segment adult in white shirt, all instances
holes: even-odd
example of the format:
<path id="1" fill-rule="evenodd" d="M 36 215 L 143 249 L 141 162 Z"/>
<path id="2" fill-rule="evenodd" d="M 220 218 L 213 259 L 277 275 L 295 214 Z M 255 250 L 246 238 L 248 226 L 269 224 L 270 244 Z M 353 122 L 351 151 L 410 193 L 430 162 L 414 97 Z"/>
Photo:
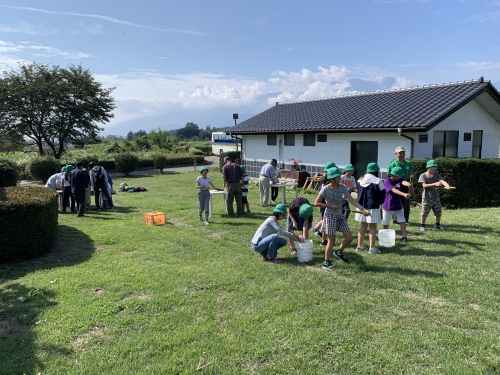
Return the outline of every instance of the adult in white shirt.
<path id="1" fill-rule="evenodd" d="M 259 181 L 260 197 L 260 201 L 263 207 L 269 206 L 269 189 L 270 185 L 274 180 L 276 173 L 275 169 L 277 166 L 277 159 L 272 159 L 271 161 L 263 166 L 260 172 Z"/>

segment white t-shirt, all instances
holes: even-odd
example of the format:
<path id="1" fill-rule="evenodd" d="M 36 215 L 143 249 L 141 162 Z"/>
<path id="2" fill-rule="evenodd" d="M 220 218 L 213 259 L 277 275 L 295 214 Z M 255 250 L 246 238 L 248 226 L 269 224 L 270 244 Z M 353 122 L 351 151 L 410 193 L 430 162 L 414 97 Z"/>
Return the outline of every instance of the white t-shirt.
<path id="1" fill-rule="evenodd" d="M 208 188 L 210 184 L 212 181 L 210 177 L 208 175 L 204 180 L 202 176 L 198 176 L 196 180 L 200 186 L 207 188 Z"/>

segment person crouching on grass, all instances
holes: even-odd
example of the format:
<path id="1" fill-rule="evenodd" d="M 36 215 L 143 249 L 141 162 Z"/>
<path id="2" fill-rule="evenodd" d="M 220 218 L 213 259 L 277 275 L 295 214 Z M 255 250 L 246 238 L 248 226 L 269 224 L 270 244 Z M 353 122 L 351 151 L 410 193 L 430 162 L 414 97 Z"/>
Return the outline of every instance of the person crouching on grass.
<path id="1" fill-rule="evenodd" d="M 356 251 L 364 251 L 368 250 L 370 254 L 379 254 L 380 250 L 375 247 L 375 243 L 377 230 L 377 223 L 381 222 L 380 215 L 380 205 L 384 202 L 385 196 L 385 190 L 383 181 L 378 177 L 379 167 L 376 163 L 369 163 L 366 169 L 366 173 L 358 180 L 357 185 L 358 196 L 357 201 L 369 211 L 370 215 L 366 216 L 357 212 L 354 219 L 361 223 L 358 235 L 358 243 Z M 369 225 L 369 249 L 364 246 L 364 238 Z"/>
<path id="2" fill-rule="evenodd" d="M 200 221 L 203 221 L 202 212 L 205 211 L 205 224 L 208 225 L 209 207 L 210 196 L 209 187 L 210 186 L 217 190 L 222 190 L 214 185 L 211 178 L 207 176 L 208 168 L 204 166 L 200 168 L 200 172 L 201 176 L 198 176 L 196 180 L 196 186 L 198 190 L 198 201 L 199 205 L 198 212 L 198 217 Z"/>
<path id="3" fill-rule="evenodd" d="M 313 209 L 308 200 L 302 197 L 298 197 L 292 201 L 288 208 L 288 214 L 286 226 L 287 226 L 287 231 L 292 233 L 296 230 L 302 232 L 302 238 L 307 241 L 308 237 L 308 230 L 312 227 L 313 215 Z M 297 250 L 295 246 L 294 240 L 290 238 L 289 241 L 290 242 L 291 254 L 293 255 L 297 254 Z"/>
<path id="4" fill-rule="evenodd" d="M 384 187 L 387 193 L 385 200 L 382 206 L 383 214 L 382 224 L 384 229 L 388 229 L 392 214 L 396 214 L 396 219 L 400 226 L 402 235 L 402 243 L 407 244 L 406 220 L 404 214 L 403 206 L 400 197 L 404 197 L 406 199 L 410 199 L 410 194 L 401 191 L 402 186 L 410 187 L 410 183 L 404 180 L 404 170 L 400 167 L 394 167 L 389 175 L 384 181 Z"/>
<path id="5" fill-rule="evenodd" d="M 344 194 L 349 202 L 362 211 L 367 214 L 369 213 L 357 201 L 353 199 L 347 187 L 340 183 L 341 177 L 341 173 L 339 169 L 335 167 L 327 170 L 327 176 L 328 182 L 320 191 L 314 203 L 314 207 L 322 207 L 326 208 L 323 219 L 322 231 L 327 237 L 328 242 L 325 249 L 325 259 L 322 265 L 323 269 L 331 269 L 335 267 L 331 262 L 332 253 L 336 238 L 336 232 L 342 232 L 344 235 L 344 240 L 333 254 L 344 263 L 348 263 L 348 259 L 344 255 L 344 249 L 353 241 L 353 237 L 350 231 L 348 223 L 342 213 L 342 198 Z M 321 204 L 323 197 L 325 202 Z"/>
<path id="6" fill-rule="evenodd" d="M 281 263 L 282 261 L 276 257 L 279 248 L 286 246 L 287 242 L 285 238 L 281 238 L 276 234 L 278 233 L 291 239 L 292 238 L 300 243 L 304 242 L 303 238 L 292 233 L 285 231 L 280 225 L 278 221 L 284 218 L 287 212 L 286 206 L 283 204 L 277 204 L 273 211 L 273 215 L 269 217 L 260 225 L 252 239 L 252 249 L 262 255 L 264 261 L 271 261 L 275 263 Z"/>
<path id="7" fill-rule="evenodd" d="M 422 184 L 423 189 L 422 196 L 422 206 L 420 222 L 420 231 L 424 233 L 426 219 L 431 209 L 433 210 L 435 217 L 434 229 L 439 230 L 444 230 L 445 228 L 440 224 L 440 220 L 442 213 L 442 209 L 438 189 L 442 185 L 448 190 L 451 186 L 436 172 L 438 164 L 435 160 L 429 160 L 426 165 L 427 170 L 428 171 L 420 175 L 418 182 Z"/>

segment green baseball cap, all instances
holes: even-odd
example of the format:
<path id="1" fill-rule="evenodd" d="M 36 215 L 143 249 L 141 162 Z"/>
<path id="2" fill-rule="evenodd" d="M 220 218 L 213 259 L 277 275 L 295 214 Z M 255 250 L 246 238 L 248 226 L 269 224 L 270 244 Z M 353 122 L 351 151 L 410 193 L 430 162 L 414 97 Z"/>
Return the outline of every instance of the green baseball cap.
<path id="1" fill-rule="evenodd" d="M 329 168 L 330 169 L 334 167 L 336 167 L 336 164 L 333 162 L 329 162 L 325 164 L 324 168 L 324 172 L 327 172 Z"/>
<path id="2" fill-rule="evenodd" d="M 66 172 L 67 171 L 67 167 L 65 166 L 61 168 L 61 172 Z"/>
<path id="3" fill-rule="evenodd" d="M 436 161 L 434 160 L 429 160 L 426 165 L 426 168 L 435 167 L 439 166 L 438 165 Z"/>
<path id="4" fill-rule="evenodd" d="M 201 173 L 205 170 L 209 171 L 207 170 L 209 169 L 205 166 L 201 166 L 203 167 L 200 167 L 199 172 Z"/>
<path id="5" fill-rule="evenodd" d="M 313 212 L 313 209 L 311 205 L 306 203 L 300 206 L 299 213 L 300 217 L 304 218 L 302 219 L 306 219 L 310 218 Z"/>
<path id="6" fill-rule="evenodd" d="M 276 205 L 273 211 L 274 212 L 280 213 L 284 215 L 287 213 L 287 209 L 285 205 L 283 204 L 280 204 Z"/>
<path id="7" fill-rule="evenodd" d="M 240 168 L 243 172 L 247 170 L 246 169 L 245 166 L 240 166 Z"/>
<path id="8" fill-rule="evenodd" d="M 373 173 L 380 171 L 380 168 L 377 163 L 371 162 L 373 163 L 369 163 L 367 166 L 366 172 Z"/>
<path id="9" fill-rule="evenodd" d="M 351 171 L 355 170 L 355 168 L 352 164 L 348 163 L 350 164 L 346 164 L 344 170 L 345 171 Z"/>
<path id="10" fill-rule="evenodd" d="M 340 171 L 337 167 L 333 167 L 333 168 L 328 169 L 327 174 L 327 179 L 333 179 L 337 177 L 341 176 L 341 172 Z"/>
<path id="11" fill-rule="evenodd" d="M 87 171 L 87 168 L 82 168 L 82 171 Z"/>
<path id="12" fill-rule="evenodd" d="M 405 174 L 404 173 L 403 169 L 400 167 L 395 167 L 391 170 L 390 174 L 394 176 L 404 177 Z"/>
<path id="13" fill-rule="evenodd" d="M 68 165 L 66 166 L 67 172 L 68 172 L 72 171 L 74 168 L 74 166 L 72 165 Z"/>

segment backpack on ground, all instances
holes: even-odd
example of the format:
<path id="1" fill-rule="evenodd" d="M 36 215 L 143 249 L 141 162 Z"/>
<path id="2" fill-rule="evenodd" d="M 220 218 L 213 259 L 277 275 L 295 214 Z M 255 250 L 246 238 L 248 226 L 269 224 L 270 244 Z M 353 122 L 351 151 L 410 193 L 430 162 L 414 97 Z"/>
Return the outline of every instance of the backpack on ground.
<path id="1" fill-rule="evenodd" d="M 105 176 L 102 170 L 102 166 L 101 168 L 100 166 L 98 170 L 94 170 L 94 185 L 100 188 L 106 187 L 106 183 Z"/>

